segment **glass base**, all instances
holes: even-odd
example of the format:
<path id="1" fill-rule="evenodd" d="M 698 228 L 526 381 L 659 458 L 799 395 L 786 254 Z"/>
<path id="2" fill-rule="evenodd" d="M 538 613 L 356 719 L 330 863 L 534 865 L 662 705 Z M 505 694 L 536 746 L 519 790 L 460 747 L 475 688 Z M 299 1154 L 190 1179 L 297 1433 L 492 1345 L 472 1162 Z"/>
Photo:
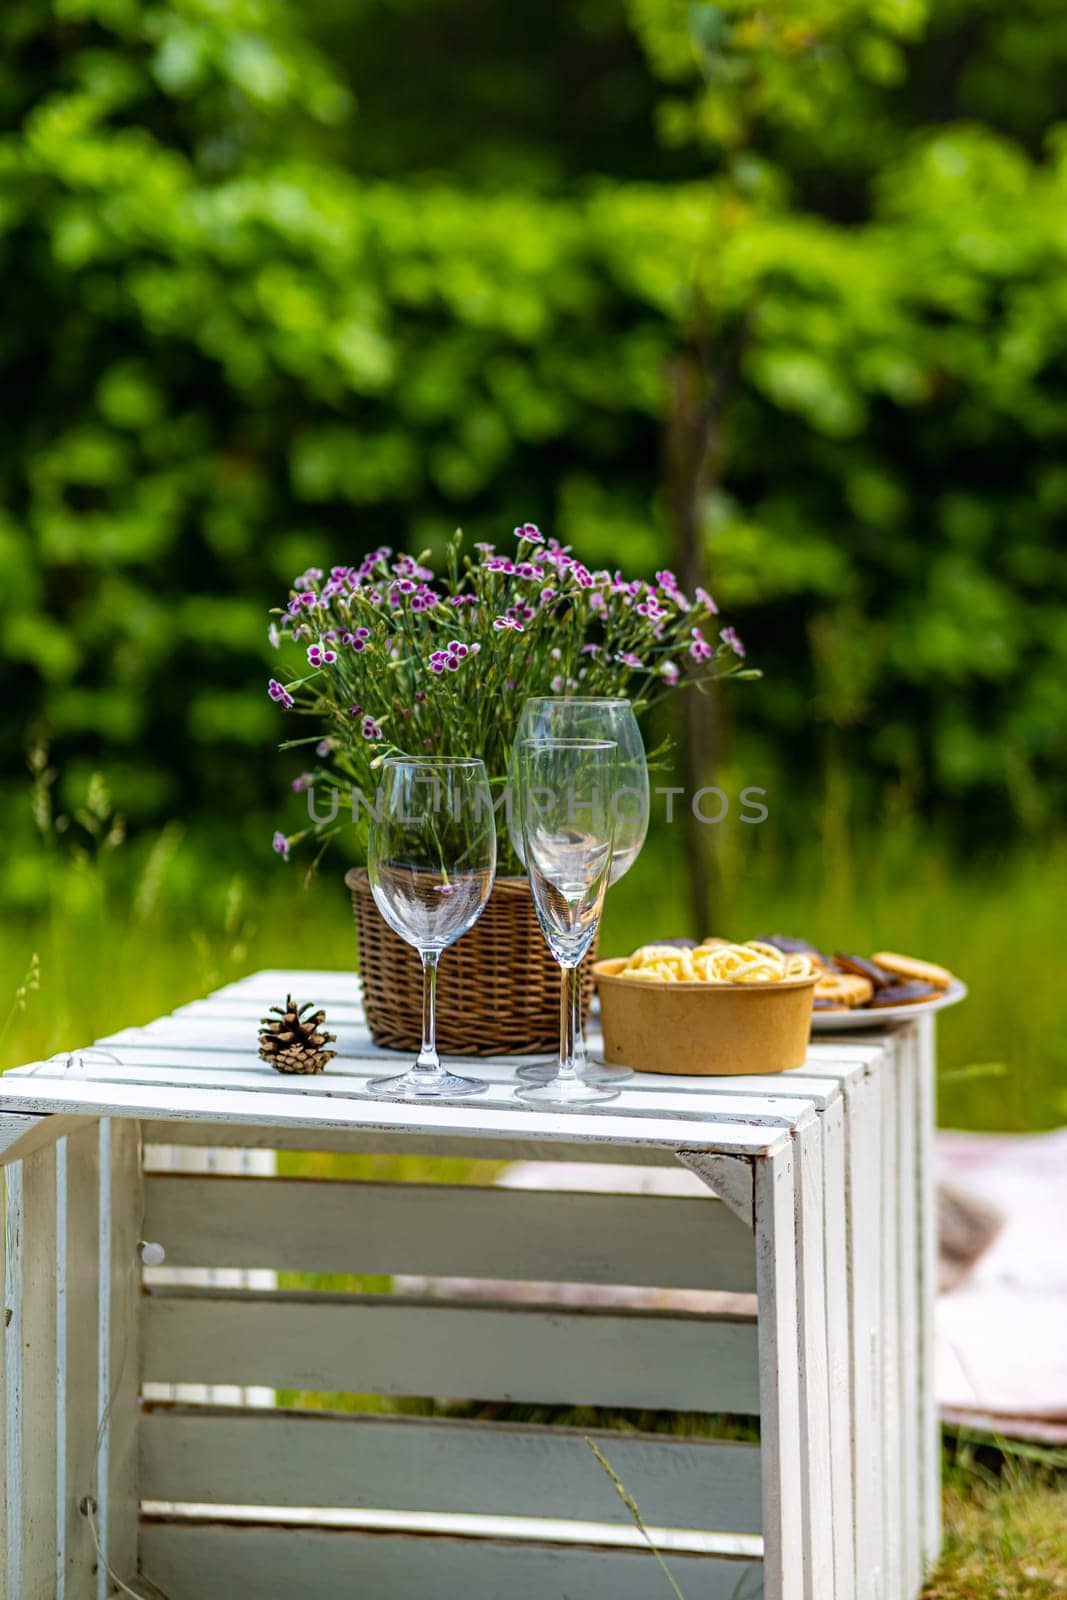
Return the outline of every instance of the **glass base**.
<path id="1" fill-rule="evenodd" d="M 457 1098 L 482 1092 L 490 1088 L 487 1081 L 466 1078 L 444 1070 L 433 1072 L 413 1069 L 403 1074 L 372 1079 L 366 1085 L 367 1093 L 377 1097 L 410 1101 Z"/>
<path id="2" fill-rule="evenodd" d="M 577 1067 L 577 1075 L 581 1081 L 590 1084 L 601 1084 L 609 1086 L 622 1083 L 633 1076 L 633 1070 L 628 1067 L 614 1067 L 594 1059 L 589 1059 Z M 546 1083 L 558 1072 L 558 1063 L 553 1060 L 532 1062 L 517 1069 L 517 1077 L 530 1083 Z"/>
<path id="3" fill-rule="evenodd" d="M 619 1093 L 618 1089 L 597 1084 L 580 1077 L 568 1078 L 553 1076 L 549 1081 L 533 1085 L 522 1085 L 515 1090 L 516 1097 L 527 1103 L 536 1105 L 565 1106 L 597 1103 L 615 1098 Z"/>

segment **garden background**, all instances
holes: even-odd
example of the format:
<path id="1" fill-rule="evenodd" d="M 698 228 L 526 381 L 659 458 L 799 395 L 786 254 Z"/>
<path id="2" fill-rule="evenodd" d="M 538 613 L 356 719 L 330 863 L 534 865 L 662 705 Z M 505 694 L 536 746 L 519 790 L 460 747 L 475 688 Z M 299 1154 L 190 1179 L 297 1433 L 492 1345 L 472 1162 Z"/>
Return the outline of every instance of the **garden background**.
<path id="1" fill-rule="evenodd" d="M 7 1065 L 152 1016 L 256 965 L 343 966 L 354 954 L 338 856 L 313 879 L 270 853 L 272 830 L 296 831 L 304 811 L 282 716 L 268 698 L 267 612 L 306 565 L 350 562 L 377 544 L 438 552 L 454 528 L 502 543 L 527 519 L 575 546 L 587 563 L 646 577 L 665 564 L 709 586 L 765 676 L 663 717 L 680 753 L 663 779 L 766 789 L 767 823 L 700 830 L 658 827 L 638 865 L 608 900 L 603 949 L 682 931 L 804 934 L 834 948 L 900 947 L 951 965 L 973 993 L 943 1024 L 942 1122 L 1013 1130 L 1051 1126 L 1067 1115 L 1067 1040 L 1061 1020 L 1067 701 L 1067 122 L 1067 14 L 1059 0 L 778 0 L 771 7 L 667 0 L 166 0 L 7 0 L 0 15 L 0 559 L 4 677 L 0 987 Z"/>

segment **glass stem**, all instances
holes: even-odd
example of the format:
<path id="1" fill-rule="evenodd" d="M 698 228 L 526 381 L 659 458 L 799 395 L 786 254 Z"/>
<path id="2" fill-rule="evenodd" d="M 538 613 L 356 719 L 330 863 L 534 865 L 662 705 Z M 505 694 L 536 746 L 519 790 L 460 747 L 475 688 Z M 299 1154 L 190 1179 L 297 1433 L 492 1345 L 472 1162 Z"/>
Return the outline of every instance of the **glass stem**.
<path id="1" fill-rule="evenodd" d="M 575 972 L 575 979 L 571 991 L 573 1015 L 573 1052 L 576 1071 L 581 1074 L 586 1063 L 586 1050 L 581 1011 L 581 994 L 580 967 Z"/>
<path id="2" fill-rule="evenodd" d="M 577 1077 L 576 1036 L 578 977 L 578 969 L 572 965 L 561 968 L 560 1045 L 560 1053 L 558 1078 L 572 1080 Z"/>
<path id="3" fill-rule="evenodd" d="M 439 1073 L 441 1069 L 436 1044 L 436 992 L 437 972 L 440 952 L 435 950 L 420 951 L 423 970 L 422 1043 L 415 1069 L 430 1074 Z"/>

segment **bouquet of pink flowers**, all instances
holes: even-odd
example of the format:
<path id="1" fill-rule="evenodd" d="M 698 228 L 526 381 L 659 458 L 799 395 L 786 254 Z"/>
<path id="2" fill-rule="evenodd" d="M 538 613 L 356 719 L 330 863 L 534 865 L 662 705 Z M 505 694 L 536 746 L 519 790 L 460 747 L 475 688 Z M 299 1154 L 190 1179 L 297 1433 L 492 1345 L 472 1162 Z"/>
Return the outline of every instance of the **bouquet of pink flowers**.
<path id="1" fill-rule="evenodd" d="M 732 627 L 718 628 L 717 606 L 700 587 L 692 598 L 682 593 L 673 574 L 660 570 L 652 582 L 625 579 L 620 572 L 591 571 L 566 548 L 528 524 L 516 529 L 515 554 L 501 554 L 485 543 L 464 554 L 459 533 L 450 544 L 443 579 L 418 558 L 379 548 L 354 567 L 309 570 L 295 579 L 287 605 L 271 614 L 270 641 L 300 663 L 291 673 L 269 679 L 268 695 L 284 709 L 315 717 L 321 731 L 281 747 L 313 746 L 318 764 L 293 781 L 295 790 L 329 786 L 351 798 L 353 791 L 373 799 L 376 769 L 387 755 L 481 756 L 493 786 L 505 783 L 509 755 L 523 704 L 530 695 L 630 697 L 637 715 L 678 686 L 758 673 L 743 667 L 744 648 Z M 334 815 L 291 836 L 275 833 L 274 848 L 286 858 L 292 845 L 310 834 L 324 838 L 341 824 Z M 505 838 L 501 840 L 501 871 L 516 870 Z"/>

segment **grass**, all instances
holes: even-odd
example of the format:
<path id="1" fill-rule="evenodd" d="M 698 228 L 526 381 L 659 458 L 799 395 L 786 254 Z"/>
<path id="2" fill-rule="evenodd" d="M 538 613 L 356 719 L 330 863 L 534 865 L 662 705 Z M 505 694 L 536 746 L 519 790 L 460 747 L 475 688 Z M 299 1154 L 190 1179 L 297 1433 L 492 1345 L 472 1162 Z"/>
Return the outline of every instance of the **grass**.
<path id="1" fill-rule="evenodd" d="M 939 1117 L 941 1125 L 1019 1132 L 1054 1126 L 1067 1114 L 1067 1032 L 1061 1026 L 1060 913 L 1067 896 L 1067 840 L 978 865 L 954 863 L 938 842 L 904 822 L 842 846 L 830 832 L 791 853 L 765 829 L 736 829 L 722 841 L 713 930 L 741 938 L 768 932 L 802 933 L 824 947 L 859 950 L 894 947 L 944 962 L 968 981 L 970 998 L 939 1021 L 941 1075 Z M 8 910 L 0 926 L 0 1023 L 37 954 L 41 983 L 10 1016 L 0 1044 L 0 1064 L 38 1059 L 127 1025 L 144 1022 L 248 971 L 267 966 L 345 967 L 356 959 L 350 912 L 339 869 L 330 863 L 307 889 L 300 868 L 279 866 L 255 883 L 239 874 L 211 878 L 190 842 L 171 829 L 148 845 L 96 859 L 54 856 L 46 866 L 41 900 L 32 912 Z M 642 940 L 686 932 L 684 860 L 679 840 L 660 836 L 608 898 L 600 944 L 605 953 L 628 950 Z"/>
<path id="2" fill-rule="evenodd" d="M 804 935 L 831 949 L 897 948 L 945 963 L 968 981 L 971 998 L 940 1020 L 939 1119 L 944 1126 L 1023 1131 L 1054 1126 L 1067 1116 L 1067 1032 L 1062 1028 L 1060 907 L 1067 898 L 1067 840 L 1030 850 L 1020 848 L 980 863 L 960 862 L 908 818 L 897 818 L 874 834 L 857 834 L 827 814 L 798 849 L 767 828 L 736 828 L 716 839 L 716 914 L 704 932 L 743 938 L 774 931 Z M 54 836 L 33 856 L 7 857 L 0 931 L 0 1066 L 38 1059 L 131 1024 L 144 1022 L 261 966 L 339 968 L 354 964 L 354 936 L 339 867 L 329 864 L 309 889 L 292 863 L 254 878 L 209 872 L 201 852 L 174 827 L 137 847 L 112 848 L 106 815 L 86 847 L 62 853 Z M 1067 1593 L 1067 1479 L 1017 1456 L 954 1448 L 945 1474 L 945 1560 L 925 1591 L 926 1600 L 1056 1600 Z M 684 844 L 677 832 L 653 839 L 637 866 L 609 896 L 600 945 L 605 953 L 629 950 L 640 941 L 686 933 Z M 580 1412 L 571 1419 L 577 1426 L 633 1425 L 633 1420 Z M 384 1157 L 345 1163 L 345 1174 L 382 1175 Z M 421 1175 L 411 1159 L 387 1165 L 389 1177 L 412 1179 Z M 467 1163 L 451 1163 L 433 1176 L 468 1182 Z M 323 1158 L 289 1157 L 301 1171 Z"/>
<path id="3" fill-rule="evenodd" d="M 946 1451 L 943 1501 L 944 1541 L 942 1560 L 923 1592 L 923 1600 L 1061 1600 L 1067 1593 L 1067 1482 L 1063 1452 L 1034 1452 L 1038 1460 L 1026 1460 L 1006 1441 L 1001 1451 L 989 1443 L 954 1442 Z M 1059 1472 L 1048 1463 L 1059 1462 Z"/>

